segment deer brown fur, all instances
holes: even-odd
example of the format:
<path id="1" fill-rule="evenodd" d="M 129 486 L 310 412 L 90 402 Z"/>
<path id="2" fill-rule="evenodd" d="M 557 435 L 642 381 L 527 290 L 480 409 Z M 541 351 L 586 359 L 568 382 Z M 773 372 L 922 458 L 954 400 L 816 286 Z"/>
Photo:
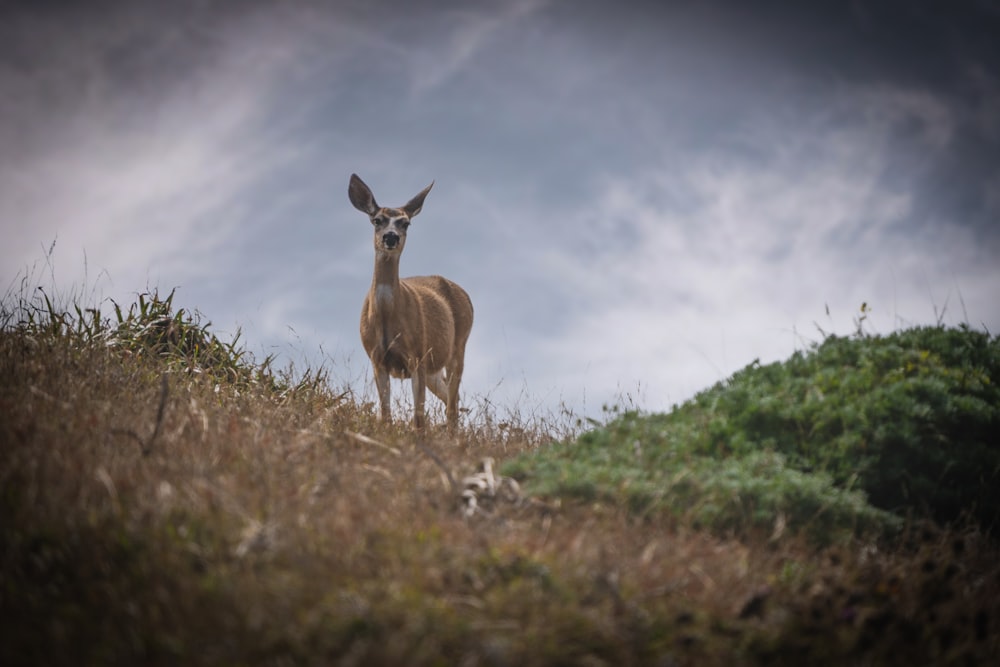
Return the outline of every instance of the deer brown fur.
<path id="1" fill-rule="evenodd" d="M 368 216 L 374 227 L 375 266 L 372 284 L 362 307 L 360 329 L 363 345 L 372 363 L 383 421 L 391 421 L 389 376 L 412 381 L 415 427 L 423 428 L 426 387 L 445 403 L 448 426 L 453 429 L 458 421 L 458 393 L 464 366 L 465 349 L 473 321 L 473 307 L 468 294 L 457 284 L 440 276 L 399 277 L 399 264 L 411 220 L 418 214 L 433 183 L 400 208 L 379 207 L 369 187 L 356 175 L 352 173 L 348 192 L 351 203 Z"/>

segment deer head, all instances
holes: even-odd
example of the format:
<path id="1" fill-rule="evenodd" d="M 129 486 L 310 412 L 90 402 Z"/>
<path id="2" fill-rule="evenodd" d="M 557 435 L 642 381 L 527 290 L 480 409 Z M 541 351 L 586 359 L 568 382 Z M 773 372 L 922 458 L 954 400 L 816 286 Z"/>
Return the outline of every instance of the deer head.
<path id="1" fill-rule="evenodd" d="M 368 215 L 374 227 L 374 245 L 377 253 L 400 254 L 405 246 L 406 235 L 412 218 L 420 212 L 425 198 L 433 186 L 433 182 L 400 208 L 386 208 L 378 205 L 370 189 L 356 174 L 352 174 L 349 185 L 349 198 L 354 207 Z"/>

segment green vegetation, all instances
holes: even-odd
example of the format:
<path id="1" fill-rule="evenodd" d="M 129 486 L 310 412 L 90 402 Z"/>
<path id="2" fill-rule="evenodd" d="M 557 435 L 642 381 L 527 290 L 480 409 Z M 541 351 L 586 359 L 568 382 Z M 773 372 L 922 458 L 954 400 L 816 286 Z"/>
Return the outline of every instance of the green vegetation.
<path id="1" fill-rule="evenodd" d="M 57 307 L 50 296 L 39 288 L 31 298 L 20 296 L 15 303 L 5 303 L 2 317 L 5 330 L 19 333 L 28 339 L 64 340 L 80 347 L 103 344 L 124 354 L 152 358 L 157 369 L 167 372 L 185 372 L 189 374 L 206 374 L 214 381 L 238 390 L 261 384 L 276 392 L 290 390 L 289 375 L 276 374 L 272 368 L 274 357 L 270 355 L 258 364 L 239 342 L 241 334 L 238 330 L 231 341 L 223 342 L 210 330 L 211 322 L 202 323 L 200 313 L 173 308 L 175 289 L 162 299 L 157 292 L 138 294 L 135 302 L 125 309 L 113 301 L 114 320 L 103 318 L 98 308 L 83 308 L 74 303 L 70 309 Z M 325 379 L 308 372 L 303 382 L 315 385 L 321 384 Z"/>
<path id="2" fill-rule="evenodd" d="M 105 317 L 95 309 L 61 305 L 40 291 L 4 299 L 0 311 L 0 665 L 315 664 L 984 664 L 1000 652 L 1000 549 L 986 530 L 995 523 L 995 469 L 987 465 L 996 419 L 996 340 L 970 331 L 918 330 L 880 339 L 832 340 L 782 365 L 753 366 L 666 415 L 624 414 L 577 437 L 558 422 L 527 421 L 465 397 L 472 409 L 456 437 L 434 428 L 418 435 L 404 425 L 385 426 L 349 387 L 331 387 L 326 371 L 274 371 L 271 357 L 259 363 L 234 341 L 220 341 L 200 318 L 151 293 Z M 534 495 L 484 497 L 471 516 L 459 482 L 478 469 L 485 456 L 524 479 Z M 908 507 L 947 519 L 969 508 L 971 521 L 953 527 L 898 517 Z"/>
<path id="3" fill-rule="evenodd" d="M 970 517 L 991 533 L 1000 525 L 1000 339 L 973 330 L 935 327 L 906 330 L 883 337 L 828 338 L 821 344 L 782 363 L 752 364 L 668 414 L 646 415 L 628 413 L 573 440 L 526 455 L 507 464 L 506 472 L 530 482 L 529 488 L 540 494 L 613 499 L 641 513 L 660 511 L 724 534 L 784 527 L 805 530 L 813 540 L 828 541 L 870 532 L 885 535 L 901 528 L 904 516 L 929 516 L 944 523 Z"/>

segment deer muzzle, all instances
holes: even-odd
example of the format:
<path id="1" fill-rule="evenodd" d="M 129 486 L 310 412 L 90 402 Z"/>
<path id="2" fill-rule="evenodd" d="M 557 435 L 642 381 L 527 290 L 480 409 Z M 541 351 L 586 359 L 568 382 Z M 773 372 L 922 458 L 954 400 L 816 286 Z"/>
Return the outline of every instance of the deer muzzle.
<path id="1" fill-rule="evenodd" d="M 390 250 L 395 248 L 399 244 L 400 238 L 398 234 L 392 231 L 385 233 L 382 237 L 382 242 L 385 247 Z"/>

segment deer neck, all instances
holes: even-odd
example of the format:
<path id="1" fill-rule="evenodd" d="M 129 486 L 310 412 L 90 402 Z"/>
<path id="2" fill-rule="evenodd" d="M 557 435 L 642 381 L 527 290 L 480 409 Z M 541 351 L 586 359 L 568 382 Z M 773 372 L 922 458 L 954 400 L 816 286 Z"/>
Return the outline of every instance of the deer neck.
<path id="1" fill-rule="evenodd" d="M 400 293 L 399 264 L 399 254 L 392 255 L 377 253 L 376 258 L 372 289 L 373 303 L 377 312 L 388 314 L 395 310 Z"/>

